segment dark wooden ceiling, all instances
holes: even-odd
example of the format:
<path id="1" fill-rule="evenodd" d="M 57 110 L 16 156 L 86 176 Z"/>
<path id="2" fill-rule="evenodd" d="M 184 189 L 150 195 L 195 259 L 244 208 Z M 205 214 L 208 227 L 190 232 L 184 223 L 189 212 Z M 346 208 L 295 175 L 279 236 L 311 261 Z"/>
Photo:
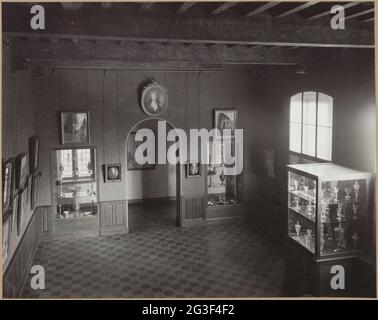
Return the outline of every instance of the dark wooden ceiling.
<path id="1" fill-rule="evenodd" d="M 145 61 L 210 62 L 248 64 L 295 64 L 304 60 L 308 55 L 309 49 L 316 59 L 327 57 L 336 50 L 349 49 L 370 50 L 374 48 L 374 2 L 129 2 L 125 2 L 58 3 L 43 3 L 46 13 L 46 30 L 31 30 L 30 25 L 30 9 L 33 3 L 3 3 L 3 38 L 13 45 L 13 56 L 30 59 L 66 59 L 98 62 L 110 59 L 122 62 L 138 59 Z M 330 8 L 336 4 L 344 6 L 346 14 L 346 30 L 331 30 L 330 25 Z"/>
<path id="2" fill-rule="evenodd" d="M 178 15 L 197 16 L 210 16 L 219 15 L 255 17 L 259 15 L 266 14 L 279 19 L 291 16 L 295 16 L 310 20 L 318 19 L 329 16 L 331 7 L 335 5 L 343 5 L 346 13 L 346 19 L 352 19 L 364 23 L 374 22 L 374 8 L 373 1 L 365 2 L 326 2 L 322 1 L 302 2 L 232 2 L 175 2 L 171 1 L 165 2 L 153 2 L 90 2 L 64 3 L 46 3 L 42 4 L 50 11 L 59 12 L 59 11 L 84 12 L 88 13 L 96 11 L 114 11 L 121 12 L 125 14 L 142 14 L 166 16 Z M 3 3 L 3 8 L 7 9 L 8 6 L 16 6 L 21 7 L 30 6 L 32 3 Z"/>

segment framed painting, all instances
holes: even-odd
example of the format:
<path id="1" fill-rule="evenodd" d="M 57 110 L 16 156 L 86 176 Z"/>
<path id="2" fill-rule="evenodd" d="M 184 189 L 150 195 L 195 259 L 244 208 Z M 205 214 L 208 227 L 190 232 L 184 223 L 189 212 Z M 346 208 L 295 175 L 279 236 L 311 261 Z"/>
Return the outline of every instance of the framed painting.
<path id="1" fill-rule="evenodd" d="M 118 182 L 122 180 L 121 164 L 107 164 L 105 165 L 104 166 L 104 181 L 107 182 Z"/>
<path id="2" fill-rule="evenodd" d="M 38 170 L 39 162 L 39 137 L 37 136 L 32 136 L 29 140 L 29 174 L 33 174 Z"/>
<path id="3" fill-rule="evenodd" d="M 2 175 L 3 179 L 2 184 L 2 197 L 3 219 L 12 212 L 12 202 L 14 194 L 14 183 L 15 181 L 14 174 L 15 176 L 14 158 L 9 159 L 3 163 L 3 171 Z"/>
<path id="4" fill-rule="evenodd" d="M 37 199 L 38 193 L 37 195 L 38 189 L 38 175 L 34 175 L 36 176 L 33 176 L 31 182 L 30 199 L 30 209 L 33 210 L 35 209 L 37 201 Z"/>
<path id="5" fill-rule="evenodd" d="M 61 145 L 82 145 L 90 143 L 90 126 L 89 111 L 66 111 L 60 112 L 61 130 Z"/>
<path id="6" fill-rule="evenodd" d="M 234 135 L 236 127 L 237 114 L 237 110 L 233 109 L 216 109 L 214 112 L 214 123 L 215 129 L 218 129 L 222 135 L 224 134 L 224 130 L 227 129 L 231 130 L 231 136 L 235 136 Z"/>
<path id="7" fill-rule="evenodd" d="M 137 162 L 135 158 L 135 154 L 137 149 L 139 145 L 143 143 L 142 141 L 135 141 L 135 138 L 136 132 L 131 132 L 128 140 L 127 147 L 127 170 L 131 171 L 133 170 L 154 169 L 156 168 L 156 163 L 151 164 L 147 163 L 142 165 Z M 155 151 L 156 153 L 156 148 L 155 147 Z M 156 158 L 156 154 L 155 155 L 155 160 Z"/>
<path id="8" fill-rule="evenodd" d="M 9 215 L 4 221 L 3 219 L 2 230 L 2 257 L 3 259 L 2 262 L 3 267 L 8 258 L 9 248 L 9 242 L 11 226 L 11 218 Z"/>
<path id="9" fill-rule="evenodd" d="M 157 82 L 156 81 L 152 81 L 143 87 L 141 95 L 140 102 L 142 109 L 147 115 L 152 116 L 156 116 L 160 114 L 166 110 L 168 105 L 168 93 L 167 89 Z"/>
<path id="10" fill-rule="evenodd" d="M 186 165 L 186 177 L 189 178 L 199 177 L 201 176 L 202 168 L 201 163 L 197 161 L 188 161 L 188 162 Z"/>
<path id="11" fill-rule="evenodd" d="M 18 201 L 17 218 L 17 234 L 20 235 L 21 231 L 25 228 L 26 224 L 28 210 L 27 205 L 27 187 L 24 187 L 19 193 Z"/>
<path id="12" fill-rule="evenodd" d="M 16 181 L 15 186 L 17 190 L 21 190 L 27 181 L 28 174 L 27 161 L 27 155 L 26 153 L 22 153 L 17 156 L 16 161 L 16 177 L 15 175 Z"/>

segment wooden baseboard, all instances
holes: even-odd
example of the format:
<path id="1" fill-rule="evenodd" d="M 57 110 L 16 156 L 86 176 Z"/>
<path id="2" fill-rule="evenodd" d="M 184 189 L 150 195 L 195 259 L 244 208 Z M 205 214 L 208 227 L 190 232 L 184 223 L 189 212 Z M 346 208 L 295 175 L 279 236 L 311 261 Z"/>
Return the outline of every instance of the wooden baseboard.
<path id="1" fill-rule="evenodd" d="M 177 198 L 175 197 L 159 197 L 155 198 L 151 198 L 135 199 L 130 199 L 128 200 L 128 204 L 138 204 L 147 203 L 145 204 L 156 202 L 163 202 L 176 201 Z"/>

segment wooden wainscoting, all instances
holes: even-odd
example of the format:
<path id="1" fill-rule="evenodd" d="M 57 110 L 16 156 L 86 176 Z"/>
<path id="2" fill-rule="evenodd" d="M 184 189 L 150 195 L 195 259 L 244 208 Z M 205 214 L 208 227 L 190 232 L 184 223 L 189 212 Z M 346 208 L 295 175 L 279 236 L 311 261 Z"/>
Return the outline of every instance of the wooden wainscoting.
<path id="1" fill-rule="evenodd" d="M 108 234 L 123 233 L 127 233 L 128 231 L 127 203 L 127 200 L 119 200 L 115 201 L 106 201 L 100 202 L 100 235 Z"/>
<path id="2" fill-rule="evenodd" d="M 206 200 L 206 195 L 190 195 L 186 196 L 180 196 L 180 217 L 179 226 L 186 226 L 203 223 L 205 218 Z"/>
<path id="3" fill-rule="evenodd" d="M 41 238 L 44 228 L 44 217 L 48 216 L 48 212 L 50 212 L 51 207 L 38 207 L 36 208 L 32 217 L 16 250 L 12 257 L 10 262 L 3 276 L 3 298 L 14 298 L 19 296 L 27 278 L 35 253 L 37 247 Z"/>

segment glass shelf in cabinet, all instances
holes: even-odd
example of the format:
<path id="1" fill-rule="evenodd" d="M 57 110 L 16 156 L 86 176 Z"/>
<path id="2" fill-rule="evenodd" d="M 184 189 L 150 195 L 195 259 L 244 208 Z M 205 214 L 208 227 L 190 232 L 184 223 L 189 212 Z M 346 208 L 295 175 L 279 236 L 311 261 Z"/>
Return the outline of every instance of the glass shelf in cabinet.
<path id="1" fill-rule="evenodd" d="M 299 197 L 309 202 L 315 202 L 316 200 L 315 193 L 315 189 L 311 189 L 306 193 L 301 190 L 290 190 L 289 192 L 295 196 Z"/>

